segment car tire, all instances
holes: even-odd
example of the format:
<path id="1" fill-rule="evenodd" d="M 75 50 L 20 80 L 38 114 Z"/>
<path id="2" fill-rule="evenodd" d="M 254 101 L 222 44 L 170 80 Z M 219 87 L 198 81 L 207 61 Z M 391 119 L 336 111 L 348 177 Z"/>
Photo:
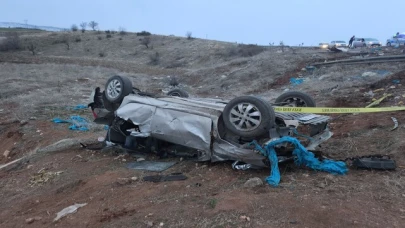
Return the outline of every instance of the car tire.
<path id="1" fill-rule="evenodd" d="M 166 94 L 169 96 L 175 96 L 184 98 L 188 98 L 189 96 L 189 94 L 185 91 L 181 89 L 174 89 L 170 91 Z"/>
<path id="2" fill-rule="evenodd" d="M 104 108 L 109 111 L 112 112 L 116 111 L 119 108 L 120 104 L 118 103 L 113 103 L 108 100 L 105 95 L 105 93 L 103 93 L 102 97 Z"/>
<path id="3" fill-rule="evenodd" d="M 129 78 L 128 78 L 124 76 L 120 76 L 116 75 L 116 76 L 111 77 L 107 82 L 105 86 L 105 95 L 106 99 L 112 103 L 121 103 L 124 97 L 128 95 L 132 92 L 133 88 L 132 87 L 132 83 Z"/>
<path id="4" fill-rule="evenodd" d="M 292 92 L 287 92 L 283 94 L 282 94 L 277 98 L 275 102 L 277 105 L 284 106 L 303 107 L 316 107 L 316 104 L 313 98 L 309 95 L 305 93 L 297 91 L 290 91 Z"/>
<path id="5" fill-rule="evenodd" d="M 260 98 L 251 96 L 242 96 L 233 99 L 225 106 L 222 117 L 225 127 L 230 131 L 236 135 L 246 138 L 252 138 L 261 136 L 269 132 L 270 129 L 274 126 L 275 122 L 275 114 L 274 110 L 269 103 L 265 101 Z"/>

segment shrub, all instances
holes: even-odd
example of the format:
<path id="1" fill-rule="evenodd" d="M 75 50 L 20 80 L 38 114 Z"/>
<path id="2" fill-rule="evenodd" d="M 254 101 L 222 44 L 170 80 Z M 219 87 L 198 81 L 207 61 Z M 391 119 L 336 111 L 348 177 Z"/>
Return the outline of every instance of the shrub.
<path id="1" fill-rule="evenodd" d="M 106 30 L 105 32 L 106 34 L 110 34 L 112 32 L 110 30 Z"/>
<path id="2" fill-rule="evenodd" d="M 264 47 L 252 44 L 244 45 L 246 44 L 240 44 L 237 46 L 233 46 L 226 50 L 226 53 L 221 53 L 227 57 L 237 56 L 248 57 L 249 57 L 257 55 L 264 51 L 265 49 Z"/>
<path id="3" fill-rule="evenodd" d="M 251 44 L 246 45 L 242 44 L 237 46 L 239 47 L 239 52 L 241 56 L 245 57 L 249 57 L 257 55 L 264 51 L 264 48 L 260 46 Z"/>
<path id="4" fill-rule="evenodd" d="M 80 37 L 76 37 L 75 40 L 75 42 L 81 42 L 81 38 Z"/>
<path id="5" fill-rule="evenodd" d="M 18 34 L 17 32 L 10 32 L 5 34 L 6 38 L 6 39 L 2 41 L 0 41 L 0 51 L 7 51 L 18 50 L 21 48 L 19 35 Z"/>
<path id="6" fill-rule="evenodd" d="M 32 42 L 31 41 L 27 47 L 28 50 L 34 55 L 36 55 L 37 51 L 37 47 L 35 43 Z"/>
<path id="7" fill-rule="evenodd" d="M 111 34 L 107 34 L 106 37 L 107 38 L 111 38 L 113 36 Z"/>
<path id="8" fill-rule="evenodd" d="M 192 33 L 193 32 L 187 32 L 186 35 L 187 39 L 191 40 L 192 38 L 193 40 Z"/>
<path id="9" fill-rule="evenodd" d="M 71 27 L 71 30 L 74 32 L 78 31 L 78 26 L 75 24 L 74 23 Z"/>
<path id="10" fill-rule="evenodd" d="M 99 39 L 97 40 L 102 40 L 102 37 L 100 36 L 96 37 Z"/>
<path id="11" fill-rule="evenodd" d="M 124 38 L 120 37 L 119 40 L 122 40 Z"/>
<path id="12" fill-rule="evenodd" d="M 150 37 L 144 37 L 141 41 L 141 43 L 147 47 L 148 48 L 150 47 L 147 45 L 149 45 L 151 41 Z"/>
<path id="13" fill-rule="evenodd" d="M 149 56 L 150 62 L 148 62 L 152 65 L 158 65 L 160 61 L 160 56 L 158 52 L 156 52 L 156 53 Z"/>
<path id="14" fill-rule="evenodd" d="M 136 33 L 138 37 L 139 36 L 150 36 L 151 34 L 152 33 L 145 31 L 140 32 Z"/>
<path id="15" fill-rule="evenodd" d="M 99 57 L 105 57 L 106 55 L 107 54 L 103 51 L 100 51 L 99 53 Z"/>

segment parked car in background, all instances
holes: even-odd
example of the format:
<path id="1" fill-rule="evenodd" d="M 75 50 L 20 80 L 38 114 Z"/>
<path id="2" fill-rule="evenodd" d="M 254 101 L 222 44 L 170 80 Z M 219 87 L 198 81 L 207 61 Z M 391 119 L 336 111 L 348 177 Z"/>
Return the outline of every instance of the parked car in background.
<path id="1" fill-rule="evenodd" d="M 392 46 L 397 44 L 401 45 L 401 44 L 405 45 L 405 34 L 398 34 L 398 35 L 391 37 L 393 38 L 387 39 L 386 45 L 388 46 Z"/>
<path id="2" fill-rule="evenodd" d="M 329 48 L 336 47 L 346 47 L 348 46 L 346 42 L 344 41 L 331 41 L 328 46 Z"/>
<path id="3" fill-rule="evenodd" d="M 319 42 L 319 47 L 323 49 L 324 49 L 328 48 L 329 44 L 324 42 L 320 43 Z"/>
<path id="4" fill-rule="evenodd" d="M 352 44 L 354 48 L 359 47 L 371 47 L 380 46 L 383 44 L 380 41 L 374 38 L 355 38 L 355 39 Z"/>

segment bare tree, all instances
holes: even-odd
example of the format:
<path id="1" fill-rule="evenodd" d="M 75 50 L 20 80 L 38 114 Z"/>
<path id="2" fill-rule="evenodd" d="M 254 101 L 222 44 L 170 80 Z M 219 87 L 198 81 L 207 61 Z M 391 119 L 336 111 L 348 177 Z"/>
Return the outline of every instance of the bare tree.
<path id="1" fill-rule="evenodd" d="M 93 31 L 95 31 L 98 26 L 98 23 L 94 21 L 90 21 L 88 25 L 91 29 L 92 28 Z"/>
<path id="2" fill-rule="evenodd" d="M 187 40 L 188 39 L 193 39 L 192 35 L 192 31 L 191 33 L 190 31 L 186 33 Z"/>
<path id="3" fill-rule="evenodd" d="M 141 43 L 147 47 L 148 48 L 150 47 L 148 45 L 150 44 L 151 40 L 149 36 L 145 37 L 144 37 L 141 42 Z"/>
<path id="4" fill-rule="evenodd" d="M 86 22 L 82 22 L 80 25 L 82 33 L 84 33 L 87 26 L 87 23 Z"/>
<path id="5" fill-rule="evenodd" d="M 28 50 L 32 52 L 33 55 L 36 55 L 37 51 L 37 47 L 35 43 L 34 42 L 30 42 L 28 46 L 27 47 Z"/>
<path id="6" fill-rule="evenodd" d="M 123 27 L 119 27 L 119 29 L 118 30 L 120 35 L 126 35 L 126 29 Z"/>
<path id="7" fill-rule="evenodd" d="M 71 27 L 71 30 L 74 32 L 78 31 L 78 26 L 75 24 L 74 23 Z"/>

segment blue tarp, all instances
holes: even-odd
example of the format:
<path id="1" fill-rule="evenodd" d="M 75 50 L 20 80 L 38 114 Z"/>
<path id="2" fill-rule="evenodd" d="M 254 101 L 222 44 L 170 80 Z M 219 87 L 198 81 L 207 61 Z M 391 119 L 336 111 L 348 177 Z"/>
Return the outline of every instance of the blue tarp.
<path id="1" fill-rule="evenodd" d="M 301 166 L 303 165 L 307 167 L 315 170 L 324 171 L 334 174 L 338 174 L 342 175 L 346 174 L 348 170 L 345 162 L 340 161 L 336 161 L 325 159 L 321 161 L 315 157 L 313 153 L 308 151 L 300 142 L 297 138 L 286 136 L 271 142 L 266 145 L 264 149 L 254 140 L 250 145 L 254 145 L 258 151 L 259 151 L 265 156 L 269 158 L 271 165 L 271 171 L 270 176 L 266 178 L 267 183 L 273 186 L 278 186 L 280 179 L 280 173 L 278 167 L 278 159 L 274 147 L 279 144 L 287 143 L 291 143 L 295 148 L 293 151 L 293 155 L 296 157 L 294 161 L 296 165 Z"/>
<path id="2" fill-rule="evenodd" d="M 290 83 L 294 85 L 298 85 L 303 83 L 304 79 L 290 78 Z"/>
<path id="3" fill-rule="evenodd" d="M 82 104 L 80 104 L 75 106 L 74 105 L 73 110 L 78 110 L 87 109 L 88 107 L 89 106 Z"/>
<path id="4" fill-rule="evenodd" d="M 69 129 L 72 130 L 87 131 L 89 130 L 88 126 L 89 122 L 84 118 L 79 116 L 71 116 L 69 120 L 65 120 L 58 118 L 54 118 L 52 121 L 55 123 L 70 123 Z"/>

